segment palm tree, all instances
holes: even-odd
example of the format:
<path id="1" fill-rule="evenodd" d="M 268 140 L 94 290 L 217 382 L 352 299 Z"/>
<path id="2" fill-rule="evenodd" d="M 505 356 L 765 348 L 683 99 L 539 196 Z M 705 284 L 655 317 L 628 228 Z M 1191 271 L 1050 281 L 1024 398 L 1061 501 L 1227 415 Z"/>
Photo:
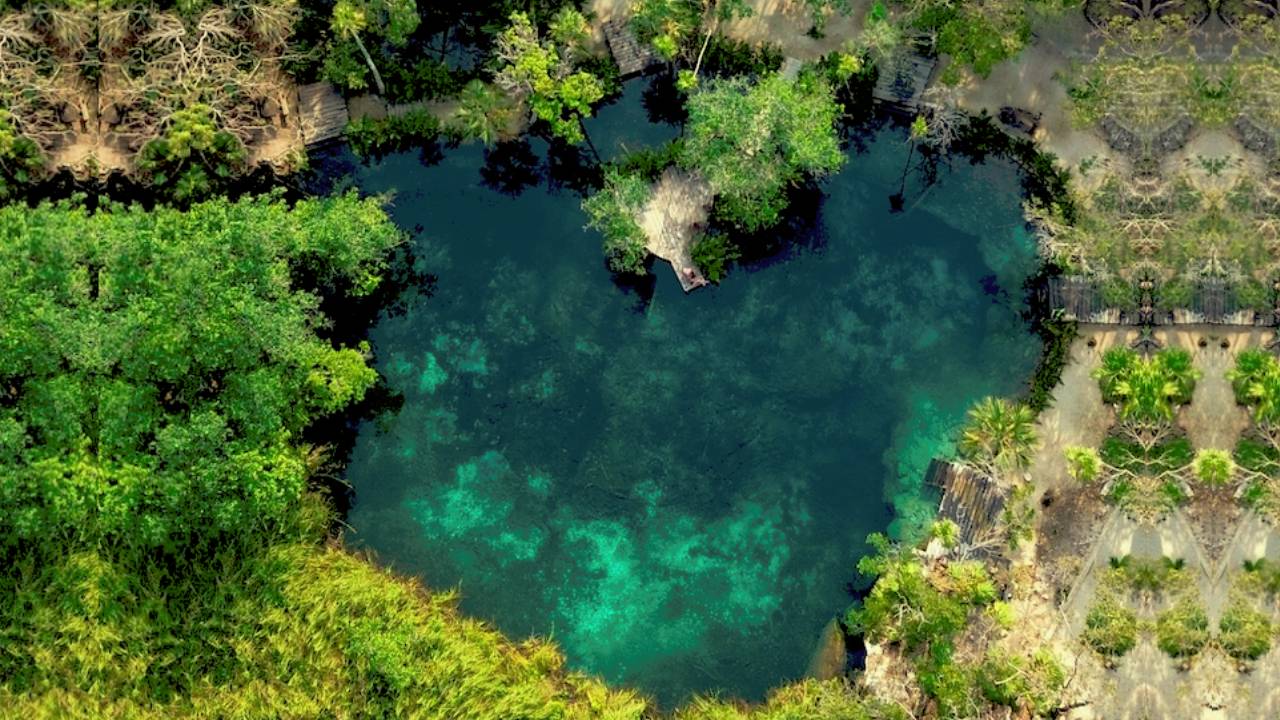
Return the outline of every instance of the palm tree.
<path id="1" fill-rule="evenodd" d="M 1006 473 L 1024 470 L 1029 466 L 1038 444 L 1038 439 L 1034 427 L 1035 415 L 1029 407 L 1000 398 L 986 397 L 969 410 L 966 425 L 962 432 L 958 448 L 961 458 L 986 474 L 997 480 Z"/>
<path id="2" fill-rule="evenodd" d="M 465 86 L 460 94 L 459 105 L 455 117 L 456 124 L 469 136 L 480 140 L 486 145 L 493 145 L 509 128 L 514 109 L 504 95 L 491 86 L 478 79 L 474 79 Z"/>
<path id="3" fill-rule="evenodd" d="M 1094 379 L 1098 380 L 1104 397 L 1109 402 L 1115 402 L 1117 385 L 1125 378 L 1131 374 L 1139 359 L 1138 353 L 1128 348 L 1114 348 L 1104 353 L 1101 364 L 1093 373 Z"/>
<path id="4" fill-rule="evenodd" d="M 1258 349 L 1243 350 L 1237 357 L 1235 367 L 1228 372 L 1228 378 L 1231 382 L 1238 402 L 1248 403 L 1249 388 L 1268 373 L 1280 369 L 1280 365 L 1273 356 L 1264 350 Z"/>
<path id="5" fill-rule="evenodd" d="M 379 95 L 385 95 L 385 86 L 379 72 L 359 35 L 367 26 L 367 19 L 365 10 L 350 0 L 339 0 L 334 7 L 331 19 L 331 28 L 341 37 L 354 41 L 362 54 L 373 76 Z"/>

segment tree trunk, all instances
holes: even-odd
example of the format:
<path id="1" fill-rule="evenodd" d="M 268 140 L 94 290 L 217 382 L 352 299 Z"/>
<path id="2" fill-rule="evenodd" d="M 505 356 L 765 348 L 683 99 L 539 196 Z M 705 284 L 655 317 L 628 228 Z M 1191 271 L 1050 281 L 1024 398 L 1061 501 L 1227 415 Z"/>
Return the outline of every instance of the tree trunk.
<path id="1" fill-rule="evenodd" d="M 602 162 L 601 158 L 588 133 L 582 116 L 578 115 L 577 120 L 584 139 L 595 158 L 598 166 Z"/>
<path id="2" fill-rule="evenodd" d="M 386 95 L 385 87 L 381 76 L 364 44 L 360 38 L 358 33 L 353 33 L 352 37 L 356 43 L 373 75 L 373 76 L 378 93 L 381 97 Z"/>

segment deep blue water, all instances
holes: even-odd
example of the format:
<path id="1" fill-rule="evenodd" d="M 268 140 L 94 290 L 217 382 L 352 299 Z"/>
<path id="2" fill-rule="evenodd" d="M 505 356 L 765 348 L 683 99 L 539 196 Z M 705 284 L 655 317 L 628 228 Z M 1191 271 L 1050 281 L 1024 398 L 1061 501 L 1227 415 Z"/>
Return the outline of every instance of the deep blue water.
<path id="1" fill-rule="evenodd" d="M 1017 393 L 1034 365 L 1039 346 L 1020 318 L 1022 279 L 1035 268 L 1032 244 L 1021 220 L 1017 173 L 1009 165 L 958 163 L 928 189 L 909 183 L 905 212 L 890 214 L 887 197 L 897 189 L 907 147 L 901 131 L 885 129 L 828 182 L 815 224 L 796 228 L 785 251 L 734 272 L 720 286 L 684 295 L 668 267 L 656 264 L 651 297 L 619 286 L 603 264 L 598 236 L 584 229 L 579 196 L 549 172 L 545 146 L 535 141 L 526 155 L 504 151 L 502 164 L 475 145 L 445 151 L 434 165 L 411 152 L 354 167 L 351 182 L 366 192 L 392 193 L 391 214 L 411 235 L 420 268 L 437 276 L 433 294 L 410 297 L 407 313 L 382 318 L 370 333 L 379 369 L 405 400 L 402 410 L 363 426 L 348 474 L 356 492 L 350 540 L 436 588 L 460 586 L 463 610 L 492 621 L 511 636 L 551 635 L 562 645 L 572 666 L 637 686 L 670 705 L 694 692 L 717 691 L 757 700 L 771 687 L 803 673 L 823 625 L 849 603 L 847 588 L 868 533 L 922 522 L 936 506 L 919 481 L 930 457 L 944 452 L 968 404 L 984 395 Z M 604 109 L 589 127 L 601 154 L 663 141 L 677 130 L 647 123 L 634 84 L 622 102 Z M 518 193 L 493 190 L 524 173 L 535 184 Z"/>

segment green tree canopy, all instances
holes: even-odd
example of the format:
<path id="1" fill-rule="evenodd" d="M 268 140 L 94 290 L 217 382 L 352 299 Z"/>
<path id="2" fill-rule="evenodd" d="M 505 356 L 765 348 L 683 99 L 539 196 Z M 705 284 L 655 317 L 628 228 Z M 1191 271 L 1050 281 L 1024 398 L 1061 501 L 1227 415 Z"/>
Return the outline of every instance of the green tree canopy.
<path id="1" fill-rule="evenodd" d="M 309 468 L 300 434 L 312 421 L 360 399 L 377 378 L 360 349 L 337 347 L 317 334 L 324 326 L 317 295 L 295 286 L 295 276 L 361 296 L 378 285 L 386 253 L 400 236 L 375 202 L 350 196 L 298 203 L 291 211 L 281 200 L 214 201 L 195 205 L 188 211 L 112 206 L 94 213 L 66 205 L 0 209 L 0 452 L 0 511 L 10 522 L 0 543 L 73 535 L 162 547 L 207 534 L 243 532 L 283 517 L 301 495 Z"/>
<path id="2" fill-rule="evenodd" d="M 572 143 L 582 142 L 586 137 L 582 124 L 583 117 L 590 116 L 593 105 L 603 99 L 605 93 L 603 81 L 593 74 L 578 68 L 579 62 L 585 58 L 584 45 L 588 35 L 588 26 L 585 18 L 579 11 L 567 6 L 554 17 L 546 36 L 542 37 L 527 14 L 520 12 L 511 14 L 511 25 L 499 36 L 497 54 L 502 65 L 495 79 L 497 85 L 527 104 L 536 118 L 548 123 L 554 135 Z"/>
<path id="3" fill-rule="evenodd" d="M 786 189 L 807 176 L 822 176 L 838 170 L 844 163 L 836 127 L 838 108 L 829 86 L 815 78 L 805 77 L 793 82 L 776 74 L 753 84 L 741 78 L 714 81 L 690 97 L 683 166 L 703 174 L 716 194 L 716 211 L 722 218 L 747 231 L 756 231 L 776 225 L 787 205 Z"/>

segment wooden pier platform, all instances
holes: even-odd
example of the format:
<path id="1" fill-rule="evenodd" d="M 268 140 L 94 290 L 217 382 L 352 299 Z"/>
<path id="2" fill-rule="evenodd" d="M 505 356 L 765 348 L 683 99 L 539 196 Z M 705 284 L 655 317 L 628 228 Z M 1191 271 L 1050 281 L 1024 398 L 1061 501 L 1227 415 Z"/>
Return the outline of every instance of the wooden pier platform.
<path id="1" fill-rule="evenodd" d="M 316 83 L 298 87 L 298 112 L 300 130 L 304 144 L 309 146 L 335 139 L 341 136 L 350 119 L 346 102 L 330 83 Z"/>
<path id="2" fill-rule="evenodd" d="M 926 57 L 912 53 L 898 56 L 880 71 L 873 93 L 874 100 L 913 114 L 917 112 L 918 104 L 933 75 L 937 62 L 935 58 Z"/>
<path id="3" fill-rule="evenodd" d="M 608 48 L 619 68 L 621 78 L 625 79 L 645 72 L 661 62 L 652 47 L 640 43 L 631 30 L 627 21 L 622 19 L 614 19 L 606 22 L 602 26 Z"/>

